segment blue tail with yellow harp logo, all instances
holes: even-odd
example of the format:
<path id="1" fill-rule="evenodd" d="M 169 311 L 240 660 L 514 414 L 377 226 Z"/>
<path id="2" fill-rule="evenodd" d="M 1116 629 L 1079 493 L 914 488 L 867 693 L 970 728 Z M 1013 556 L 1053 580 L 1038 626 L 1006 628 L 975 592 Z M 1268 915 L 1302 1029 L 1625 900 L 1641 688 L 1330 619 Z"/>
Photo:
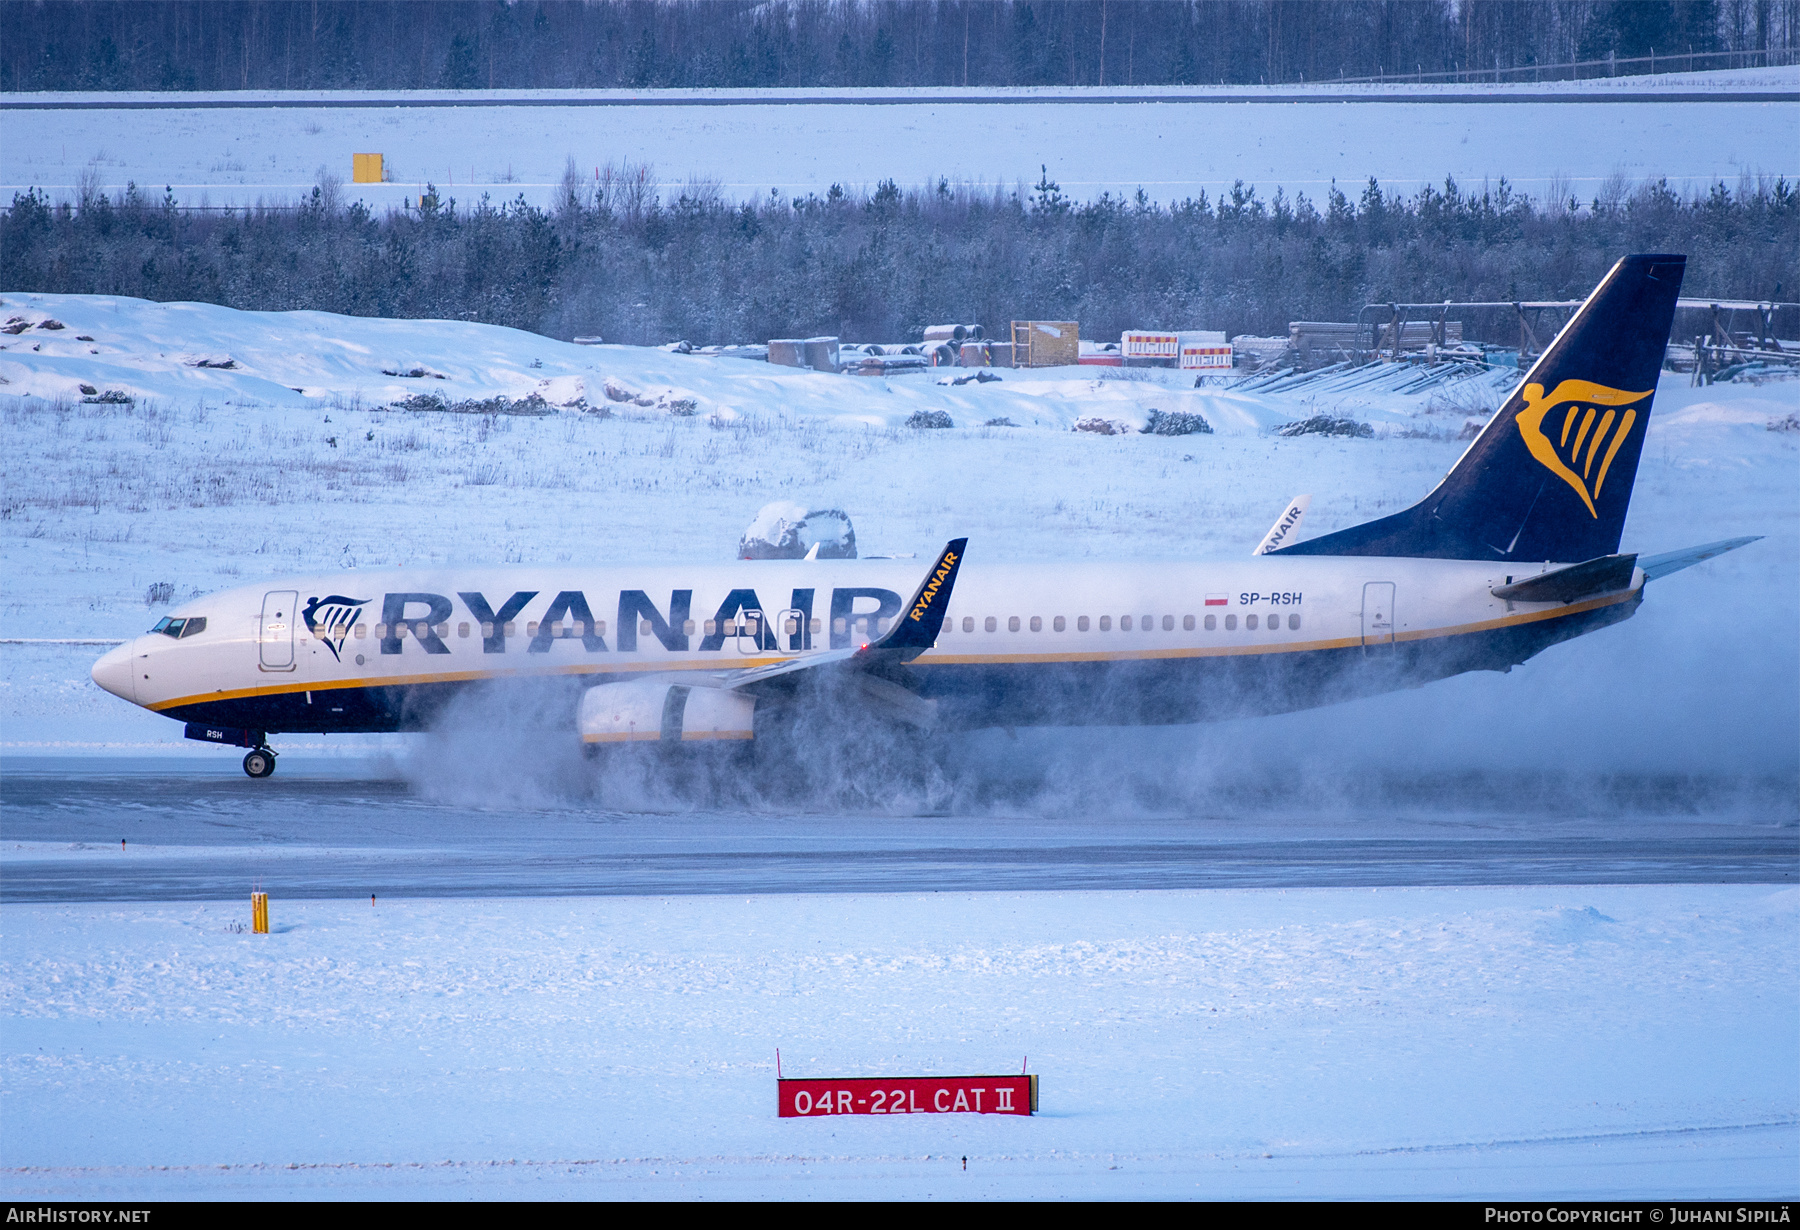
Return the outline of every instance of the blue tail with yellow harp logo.
<path id="1" fill-rule="evenodd" d="M 1347 555 L 1511 561 L 1584 561 L 1614 554 L 1618 549 L 1685 267 L 1685 255 L 1627 255 L 1613 267 L 1440 484 L 1423 501 L 1403 512 L 1271 552 L 1276 555 Z"/>

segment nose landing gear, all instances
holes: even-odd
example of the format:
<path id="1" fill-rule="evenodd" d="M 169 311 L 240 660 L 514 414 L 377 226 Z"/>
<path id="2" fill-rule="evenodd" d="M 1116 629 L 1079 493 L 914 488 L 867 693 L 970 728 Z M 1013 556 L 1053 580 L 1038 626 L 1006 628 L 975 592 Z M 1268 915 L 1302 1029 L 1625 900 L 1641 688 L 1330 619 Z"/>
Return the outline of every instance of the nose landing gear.
<path id="1" fill-rule="evenodd" d="M 260 746 L 250 751 L 243 759 L 243 769 L 248 776 L 254 779 L 266 778 L 274 772 L 276 764 L 276 754 L 266 746 Z"/>

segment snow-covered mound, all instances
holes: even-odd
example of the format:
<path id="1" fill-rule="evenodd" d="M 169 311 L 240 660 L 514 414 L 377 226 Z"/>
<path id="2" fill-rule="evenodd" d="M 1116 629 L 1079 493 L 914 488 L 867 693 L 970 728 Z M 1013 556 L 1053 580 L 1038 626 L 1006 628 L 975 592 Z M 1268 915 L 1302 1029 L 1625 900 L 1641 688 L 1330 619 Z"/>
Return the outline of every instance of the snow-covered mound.
<path id="1" fill-rule="evenodd" d="M 0 335 L 0 394 L 70 402 L 99 399 L 305 410 L 379 408 L 600 412 L 649 419 L 698 415 L 728 421 L 768 410 L 839 423 L 897 427 L 942 411 L 959 428 L 1006 421 L 1005 426 L 1070 429 L 1081 419 L 1100 419 L 1129 431 L 1143 429 L 1153 415 L 1200 414 L 1220 434 L 1256 434 L 1317 412 L 1351 413 L 1383 430 L 1412 430 L 1419 415 L 1436 415 L 1435 429 L 1454 435 L 1471 415 L 1485 417 L 1512 382 L 1508 371 L 1425 385 L 1404 367 L 1251 391 L 1232 380 L 1210 380 L 1200 389 L 1189 374 L 1167 369 L 1051 368 L 999 371 L 1000 380 L 949 384 L 961 369 L 882 377 L 824 374 L 735 358 L 680 354 L 658 348 L 574 345 L 514 329 L 466 322 L 353 317 L 321 312 L 249 312 L 200 303 L 158 303 L 122 297 L 0 294 L 0 317 L 19 332 Z"/>

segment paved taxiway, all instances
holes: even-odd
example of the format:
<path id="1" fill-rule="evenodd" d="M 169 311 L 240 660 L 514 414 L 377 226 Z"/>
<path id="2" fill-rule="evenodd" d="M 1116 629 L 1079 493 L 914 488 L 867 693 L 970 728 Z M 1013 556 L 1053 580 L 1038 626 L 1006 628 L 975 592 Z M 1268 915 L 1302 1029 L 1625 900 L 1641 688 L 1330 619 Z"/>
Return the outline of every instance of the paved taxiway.
<path id="1" fill-rule="evenodd" d="M 255 881 L 286 897 L 569 895 L 1605 883 L 1794 883 L 1800 876 L 1800 829 L 1777 791 L 1738 789 L 1719 811 L 1702 806 L 1716 789 L 1625 784 L 1591 809 L 1502 809 L 1472 803 L 1467 788 L 1448 801 L 1440 784 L 1397 785 L 1355 804 L 1324 810 L 1264 799 L 1252 808 L 1181 817 L 1052 817 L 987 812 L 970 815 L 749 814 L 713 811 L 619 814 L 575 803 L 529 809 L 485 808 L 430 801 L 404 780 L 364 762 L 283 763 L 281 776 L 255 783 L 222 763 L 72 759 L 8 760 L 0 780 L 0 891 L 6 901 L 213 900 L 241 897 Z"/>

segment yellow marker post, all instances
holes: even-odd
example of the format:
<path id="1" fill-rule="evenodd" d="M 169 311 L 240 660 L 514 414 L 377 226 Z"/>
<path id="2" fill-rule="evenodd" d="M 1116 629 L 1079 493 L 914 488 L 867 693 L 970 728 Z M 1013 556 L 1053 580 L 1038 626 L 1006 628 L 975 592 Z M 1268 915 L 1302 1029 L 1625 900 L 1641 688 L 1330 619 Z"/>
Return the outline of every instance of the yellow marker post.
<path id="1" fill-rule="evenodd" d="M 355 153 L 353 157 L 353 183 L 383 183 L 383 155 L 379 153 Z"/>
<path id="2" fill-rule="evenodd" d="M 253 891 L 252 897 L 253 933 L 264 934 L 269 933 L 268 896 L 266 892 L 260 891 Z"/>

